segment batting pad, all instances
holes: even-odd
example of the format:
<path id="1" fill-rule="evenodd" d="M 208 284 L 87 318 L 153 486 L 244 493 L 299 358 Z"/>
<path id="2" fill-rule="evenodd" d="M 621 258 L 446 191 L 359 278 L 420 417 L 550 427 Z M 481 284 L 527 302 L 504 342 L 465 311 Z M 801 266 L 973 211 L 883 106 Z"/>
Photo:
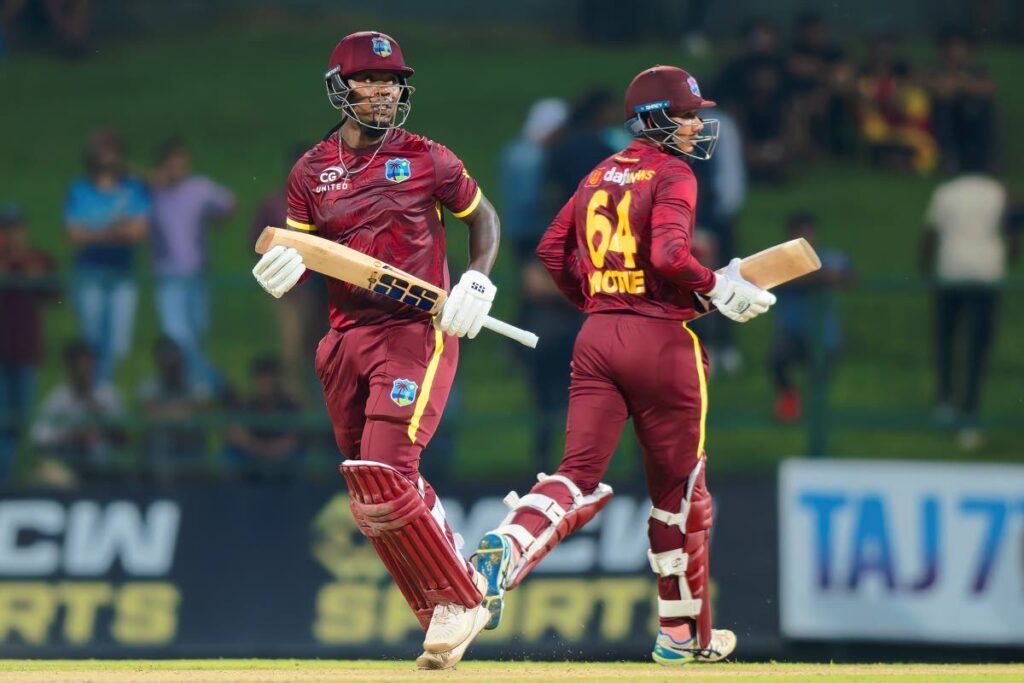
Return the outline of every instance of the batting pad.
<path id="1" fill-rule="evenodd" d="M 584 495 L 573 481 L 563 476 L 539 474 L 537 483 L 526 496 L 520 497 L 513 491 L 505 498 L 505 502 L 510 508 L 510 512 L 496 531 L 515 539 L 522 551 L 519 562 L 510 570 L 506 585 L 507 590 L 518 586 L 530 571 L 565 538 L 585 525 L 609 502 L 613 494 L 611 487 L 602 483 L 590 495 Z M 548 518 L 548 525 L 535 536 L 518 523 L 517 512 L 527 509 L 537 510 Z M 567 511 L 548 495 L 554 486 L 567 490 L 573 500 Z"/>
<path id="2" fill-rule="evenodd" d="M 472 579 L 472 569 L 456 550 L 443 528 L 427 506 L 420 491 L 394 468 L 379 462 L 346 459 L 340 468 L 349 488 L 352 512 L 362 533 L 367 536 L 425 630 L 429 623 L 435 605 L 446 602 L 475 608 L 484 598 Z"/>

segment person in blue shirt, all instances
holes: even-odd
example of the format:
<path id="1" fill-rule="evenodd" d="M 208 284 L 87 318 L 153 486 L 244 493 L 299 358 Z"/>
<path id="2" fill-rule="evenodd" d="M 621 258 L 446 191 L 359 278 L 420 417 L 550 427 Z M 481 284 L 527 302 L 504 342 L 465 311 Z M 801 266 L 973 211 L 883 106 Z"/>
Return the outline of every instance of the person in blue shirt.
<path id="1" fill-rule="evenodd" d="M 821 247 L 815 244 L 818 225 L 818 218 L 811 212 L 795 212 L 787 218 L 787 239 L 805 238 L 816 250 L 822 262 L 822 269 L 777 289 L 778 301 L 775 307 L 775 333 L 770 356 L 770 366 L 776 390 L 775 417 L 782 422 L 794 422 L 802 416 L 802 400 L 793 378 L 793 370 L 800 365 L 810 366 L 813 347 L 817 342 L 823 345 L 826 369 L 831 370 L 838 359 L 843 344 L 838 308 L 832 293 L 833 289 L 852 285 L 856 279 L 856 274 L 850 261 L 845 254 L 834 249 Z"/>
<path id="2" fill-rule="evenodd" d="M 97 380 L 111 382 L 118 362 L 130 349 L 138 296 L 138 290 L 133 271 L 134 256 L 138 245 L 147 236 L 150 207 L 150 201 L 142 182 L 126 175 L 123 159 L 124 146 L 119 133 L 109 129 L 101 129 L 91 135 L 86 145 L 84 157 L 86 176 L 72 181 L 63 209 L 69 239 L 74 250 L 73 267 L 73 300 L 81 334 L 97 353 Z"/>

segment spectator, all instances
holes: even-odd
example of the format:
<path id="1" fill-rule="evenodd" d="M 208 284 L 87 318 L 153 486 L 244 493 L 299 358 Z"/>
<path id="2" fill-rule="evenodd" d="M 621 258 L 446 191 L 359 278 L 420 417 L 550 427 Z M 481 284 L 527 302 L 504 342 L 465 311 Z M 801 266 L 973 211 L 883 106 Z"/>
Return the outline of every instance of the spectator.
<path id="1" fill-rule="evenodd" d="M 791 148 L 787 135 L 787 122 L 790 122 L 789 87 L 785 65 L 778 48 L 778 29 L 774 23 L 766 19 L 757 19 L 747 23 L 742 30 L 744 50 L 741 55 L 727 64 L 719 76 L 717 92 L 721 92 L 720 102 L 735 112 L 745 143 L 745 157 L 752 180 L 773 182 L 783 180 L 788 172 Z"/>
<path id="2" fill-rule="evenodd" d="M 821 14 L 813 9 L 799 13 L 796 20 L 796 39 L 786 61 L 787 76 L 791 91 L 793 116 L 799 122 L 793 127 L 797 148 L 813 155 L 826 152 L 838 155 L 850 151 L 849 131 L 851 127 L 856 74 L 852 64 L 846 57 L 841 47 L 832 40 L 828 25 Z"/>
<path id="3" fill-rule="evenodd" d="M 14 204 L 0 208 L 0 484 L 9 480 L 15 452 L 30 414 L 35 395 L 37 370 L 45 355 L 42 307 L 55 293 L 57 289 L 52 279 L 55 264 L 48 254 L 28 245 L 26 220 Z"/>
<path id="4" fill-rule="evenodd" d="M 161 337 L 154 346 L 154 359 L 157 371 L 154 376 L 144 381 L 138 392 L 141 410 L 146 421 L 143 439 L 143 451 L 148 472 L 157 481 L 168 482 L 183 473 L 200 474 L 205 464 L 207 441 L 207 431 L 197 423 L 210 403 L 212 396 L 210 387 L 198 382 L 187 373 L 185 358 L 179 346 L 169 337 Z"/>
<path id="5" fill-rule="evenodd" d="M 820 343 L 825 362 L 823 370 L 829 370 L 835 366 L 842 344 L 841 327 L 836 303 L 830 294 L 834 288 L 851 285 L 855 280 L 855 273 L 847 257 L 834 249 L 815 247 L 823 265 L 820 270 L 793 283 L 777 288 L 778 301 L 775 307 L 775 334 L 770 357 L 770 364 L 776 392 L 775 417 L 782 422 L 798 421 L 802 413 L 802 399 L 791 374 L 796 365 L 812 366 L 812 354 L 816 344 Z M 816 241 L 818 220 L 815 215 L 805 212 L 791 214 L 787 220 L 787 239 L 805 238 L 813 247 Z M 814 381 L 826 381 L 827 377 L 819 375 Z"/>
<path id="6" fill-rule="evenodd" d="M 546 98 L 533 102 L 519 136 L 504 146 L 499 159 L 499 174 L 503 209 L 502 236 L 512 244 L 513 252 L 520 264 L 532 258 L 533 251 L 547 225 L 547 208 L 544 204 L 544 172 L 547 162 L 546 148 L 553 135 L 561 128 L 568 116 L 568 105 L 564 100 L 557 98 Z"/>
<path id="7" fill-rule="evenodd" d="M 952 171 L 962 166 L 962 147 L 965 140 L 987 153 L 992 151 L 995 134 L 995 85 L 984 66 L 974 59 L 972 42 L 966 33 L 951 29 L 943 32 L 939 42 L 941 60 L 931 74 L 930 83 L 936 140 L 944 155 L 944 167 Z"/>
<path id="8" fill-rule="evenodd" d="M 719 138 L 712 158 L 691 165 L 698 179 L 697 222 L 698 231 L 695 237 L 705 241 L 698 246 L 702 253 L 697 257 L 701 263 L 713 268 L 724 267 L 731 258 L 741 255 L 736 236 L 736 217 L 745 202 L 747 173 L 743 152 L 743 140 L 735 119 L 723 108 L 706 109 L 701 116 L 719 121 Z M 743 360 L 735 341 L 735 326 L 723 316 L 705 316 L 693 324 L 693 328 L 707 345 L 713 369 L 721 369 L 729 375 L 741 371 Z"/>
<path id="9" fill-rule="evenodd" d="M 109 129 L 101 129 L 91 134 L 85 150 L 86 177 L 77 179 L 71 184 L 65 204 L 65 220 L 70 241 L 75 251 L 73 271 L 73 298 L 81 331 L 86 341 L 96 350 L 98 379 L 103 383 L 112 381 L 117 363 L 130 349 L 138 296 L 137 285 L 133 276 L 133 260 L 136 247 L 147 235 L 150 204 L 143 183 L 125 175 L 123 159 L 124 146 L 119 134 Z"/>
<path id="10" fill-rule="evenodd" d="M 937 148 L 932 132 L 930 96 L 912 72 L 909 63 L 899 56 L 899 43 L 895 37 L 887 34 L 876 39 L 871 46 L 867 65 L 858 82 L 858 101 L 860 134 L 867 145 L 873 163 L 903 170 L 913 170 L 922 174 L 933 170 L 937 162 Z"/>
<path id="11" fill-rule="evenodd" d="M 240 402 L 233 411 L 233 419 L 226 432 L 227 446 L 226 455 L 228 462 L 243 478 L 259 480 L 281 480 L 293 478 L 298 470 L 298 460 L 303 454 L 303 434 L 294 425 L 294 420 L 299 413 L 299 405 L 284 390 L 281 374 L 281 366 L 276 358 L 257 358 L 251 365 L 252 394 Z"/>
<path id="12" fill-rule="evenodd" d="M 96 355 L 84 341 L 74 341 L 66 347 L 64 353 L 68 381 L 55 388 L 45 399 L 32 429 L 32 440 L 45 459 L 52 459 L 52 464 L 69 472 L 71 482 L 95 481 L 109 475 L 115 460 L 115 450 L 127 440 L 122 424 L 125 415 L 121 397 L 110 383 L 96 383 Z"/>
<path id="13" fill-rule="evenodd" d="M 987 150 L 979 145 L 965 148 L 959 174 L 940 184 L 933 192 L 925 214 L 926 227 L 922 242 L 922 268 L 932 282 L 935 319 L 935 342 L 937 370 L 936 420 L 943 425 L 958 425 L 958 441 L 964 449 L 977 449 L 982 441 L 978 418 L 983 380 L 996 327 L 996 310 L 1008 253 L 1016 254 L 1016 235 L 1007 236 L 1008 199 L 1006 188 L 991 173 Z M 966 326 L 965 382 L 959 402 L 953 396 L 954 363 L 953 350 L 957 329 Z"/>
<path id="14" fill-rule="evenodd" d="M 324 313 L 328 308 L 326 283 L 320 274 L 307 270 L 308 277 L 306 282 L 290 291 L 287 305 L 275 306 L 281 337 L 281 356 L 287 391 L 293 396 L 300 398 L 302 403 L 323 409 L 322 395 L 319 379 L 316 375 L 313 362 L 314 350 L 323 336 L 327 333 L 328 327 Z M 261 201 L 249 234 L 250 249 L 263 229 L 268 226 L 284 226 L 287 210 L 287 194 L 282 182 L 280 187 L 265 195 Z M 288 170 L 303 155 L 308 147 L 304 142 L 293 145 L 286 159 Z M 335 449 L 333 431 L 329 438 L 329 444 Z"/>
<path id="15" fill-rule="evenodd" d="M 58 43 L 58 48 L 67 59 L 79 59 L 87 56 L 90 33 L 91 13 L 91 2 L 87 0 L 5 0 L 3 4 L 0 31 L 4 32 L 11 30 L 19 16 L 27 11 L 27 17 L 33 24 L 41 24 L 52 29 Z"/>
<path id="16" fill-rule="evenodd" d="M 235 196 L 227 189 L 206 177 L 192 173 L 189 149 L 182 138 L 171 138 L 162 145 L 159 156 L 159 164 L 152 176 L 152 249 L 154 270 L 156 275 L 155 300 L 161 331 L 178 345 L 186 360 L 187 370 L 193 381 L 202 382 L 217 390 L 221 389 L 222 379 L 202 350 L 209 324 L 209 299 L 205 282 L 206 250 L 206 235 L 211 222 L 223 222 L 236 208 Z"/>

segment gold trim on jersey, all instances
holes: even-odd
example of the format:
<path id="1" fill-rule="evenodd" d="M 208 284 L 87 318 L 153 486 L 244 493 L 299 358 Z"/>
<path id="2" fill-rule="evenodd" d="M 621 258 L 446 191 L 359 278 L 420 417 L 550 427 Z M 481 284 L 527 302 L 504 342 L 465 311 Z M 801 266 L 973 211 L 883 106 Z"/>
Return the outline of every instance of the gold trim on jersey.
<path id="1" fill-rule="evenodd" d="M 682 326 L 692 338 L 695 356 L 696 367 L 699 383 L 701 405 L 700 414 L 699 439 L 696 454 L 698 460 L 703 456 L 706 430 L 705 431 L 708 402 L 707 386 L 701 350 L 701 346 L 699 338 L 688 326 L 685 321 Z"/>
<path id="2" fill-rule="evenodd" d="M 290 217 L 286 217 L 286 223 L 287 227 L 307 232 L 315 232 L 317 229 L 315 225 L 308 224 L 299 222 L 295 220 Z"/>
<path id="3" fill-rule="evenodd" d="M 433 382 L 444 348 L 444 341 L 443 334 L 440 330 L 435 328 L 435 348 L 427 368 L 420 391 L 408 429 L 408 435 L 412 443 L 416 444 L 416 437 L 422 416 L 429 402 L 429 398 Z"/>
<path id="4" fill-rule="evenodd" d="M 457 218 L 462 218 L 473 212 L 477 207 L 482 197 L 482 190 L 478 187 L 475 197 L 467 208 L 462 211 L 452 213 Z"/>

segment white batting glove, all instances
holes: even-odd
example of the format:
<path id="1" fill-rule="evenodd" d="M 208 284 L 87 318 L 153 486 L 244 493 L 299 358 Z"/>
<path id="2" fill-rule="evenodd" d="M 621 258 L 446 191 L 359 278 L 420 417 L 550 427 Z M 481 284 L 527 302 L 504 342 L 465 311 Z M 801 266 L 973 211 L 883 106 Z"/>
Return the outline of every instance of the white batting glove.
<path id="1" fill-rule="evenodd" d="M 278 245 L 273 247 L 264 254 L 253 269 L 253 275 L 262 288 L 276 298 L 280 298 L 296 284 L 306 269 L 301 254 L 293 248 Z"/>
<path id="2" fill-rule="evenodd" d="M 725 316 L 737 322 L 746 322 L 767 311 L 776 301 L 775 295 L 754 285 L 743 278 L 740 272 L 740 258 L 733 258 L 724 270 L 716 273 L 716 284 L 708 294 L 711 301 Z"/>
<path id="3" fill-rule="evenodd" d="M 462 276 L 460 280 L 452 289 L 440 312 L 438 327 L 442 332 L 459 337 L 467 336 L 470 340 L 475 338 L 489 312 L 496 293 L 496 288 L 484 274 L 475 270 L 468 270 Z"/>

